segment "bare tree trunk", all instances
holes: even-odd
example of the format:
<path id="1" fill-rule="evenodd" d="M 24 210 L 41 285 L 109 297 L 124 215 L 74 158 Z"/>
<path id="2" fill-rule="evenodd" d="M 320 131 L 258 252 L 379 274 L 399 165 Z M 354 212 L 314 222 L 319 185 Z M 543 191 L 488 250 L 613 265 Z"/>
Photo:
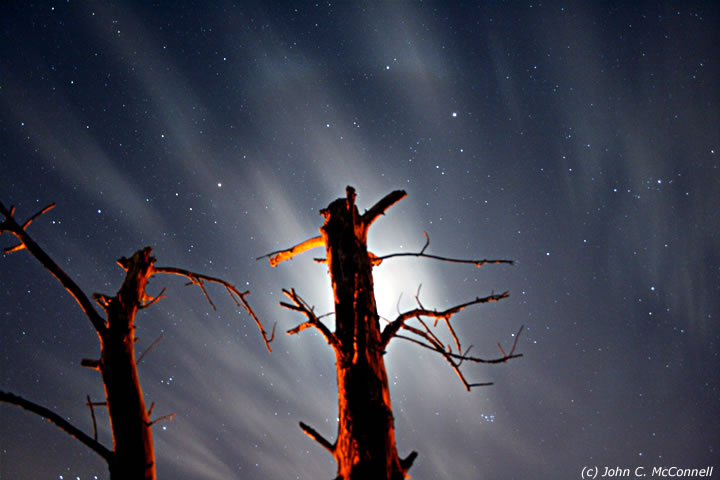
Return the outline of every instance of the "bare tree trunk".
<path id="1" fill-rule="evenodd" d="M 115 479 L 132 479 L 155 480 L 156 474 L 151 424 L 139 381 L 134 346 L 135 315 L 146 297 L 145 287 L 152 272 L 154 258 L 150 256 L 151 248 L 136 251 L 123 267 L 128 270 L 124 283 L 116 296 L 108 300 L 105 307 L 108 314 L 108 328 L 102 336 L 101 358 L 98 368 L 102 374 L 113 437 L 113 458 L 109 465 L 111 477 Z"/>
<path id="2" fill-rule="evenodd" d="M 250 292 L 241 292 L 233 285 L 224 280 L 174 267 L 156 267 L 151 248 L 147 247 L 134 253 L 130 259 L 123 257 L 117 262 L 127 273 L 119 292 L 113 297 L 95 293 L 92 298 L 105 310 L 107 321 L 101 317 L 86 294 L 79 287 L 26 232 L 26 228 L 37 218 L 53 208 L 54 203 L 41 210 L 21 225 L 14 218 L 14 207 L 7 208 L 0 202 L 0 213 L 5 219 L 0 222 L 0 235 L 7 232 L 15 236 L 21 243 L 4 250 L 5 254 L 26 249 L 57 279 L 76 301 L 92 324 L 99 338 L 101 354 L 98 360 L 83 359 L 81 365 L 101 372 L 105 389 L 106 402 L 93 404 L 87 396 L 93 422 L 94 437 L 87 435 L 54 412 L 12 393 L 0 391 L 0 401 L 13 404 L 44 417 L 100 455 L 108 464 L 111 476 L 116 480 L 156 480 L 156 471 L 150 413 L 146 408 L 139 380 L 134 346 L 135 340 L 135 318 L 138 310 L 149 307 L 162 297 L 162 292 L 154 298 L 148 297 L 145 290 L 149 278 L 156 274 L 165 274 L 183 276 L 199 287 L 212 308 L 216 308 L 204 286 L 206 282 L 222 284 L 238 307 L 242 306 L 254 320 L 269 352 L 274 336 L 275 326 L 269 336 L 245 298 Z M 108 407 L 114 447 L 111 451 L 98 442 L 93 408 L 96 404 Z M 173 416 L 167 415 L 155 421 Z"/>
<path id="3" fill-rule="evenodd" d="M 380 328 L 373 290 L 372 266 L 366 243 L 366 229 L 354 203 L 354 191 L 348 191 L 348 199 L 338 199 L 322 212 L 326 220 L 321 230 L 325 244 L 335 301 L 336 332 L 340 348 L 335 348 L 338 390 L 339 428 L 334 454 L 338 464 L 338 478 L 345 480 L 376 479 L 402 479 L 406 475 L 396 450 L 394 425 L 387 374 L 384 363 Z"/>
<path id="4" fill-rule="evenodd" d="M 338 463 L 337 480 L 399 480 L 405 478 L 417 454 L 414 450 L 404 459 L 399 459 L 395 439 L 395 430 L 387 375 L 383 357 L 386 347 L 393 338 L 401 338 L 437 353 L 444 357 L 469 391 L 472 387 L 483 386 L 491 383 L 468 383 L 460 369 L 461 362 L 497 364 L 523 355 L 515 353 L 520 328 L 508 354 L 498 345 L 502 354 L 500 358 L 486 359 L 468 355 L 469 348 L 464 350 L 450 320 L 453 315 L 472 305 L 498 301 L 507 297 L 507 292 L 477 298 L 441 311 L 425 309 L 417 296 L 418 308 L 402 313 L 381 331 L 374 295 L 372 268 L 389 258 L 404 256 L 423 257 L 448 262 L 474 265 L 478 267 L 488 264 L 513 264 L 508 260 L 470 260 L 444 257 L 425 253 L 430 241 L 426 233 L 426 245 L 417 253 L 398 253 L 378 257 L 367 251 L 367 232 L 372 223 L 388 209 L 407 194 L 403 191 L 393 191 L 360 216 L 355 205 L 355 189 L 347 186 L 345 198 L 338 199 L 319 212 L 326 218 L 318 236 L 308 239 L 288 249 L 272 252 L 260 258 L 268 257 L 272 267 L 315 247 L 325 246 L 335 303 L 335 332 L 331 331 L 294 289 L 282 291 L 293 303 L 281 302 L 281 306 L 304 314 L 308 319 L 286 333 L 295 334 L 312 327 L 316 328 L 335 352 L 338 390 L 338 432 L 336 442 L 332 443 L 311 427 L 301 422 L 303 431 L 331 453 Z M 455 345 L 446 345 L 432 330 L 442 318 Z M 422 317 L 436 319 L 432 327 L 423 321 Z M 422 328 L 407 324 L 414 319 Z"/>

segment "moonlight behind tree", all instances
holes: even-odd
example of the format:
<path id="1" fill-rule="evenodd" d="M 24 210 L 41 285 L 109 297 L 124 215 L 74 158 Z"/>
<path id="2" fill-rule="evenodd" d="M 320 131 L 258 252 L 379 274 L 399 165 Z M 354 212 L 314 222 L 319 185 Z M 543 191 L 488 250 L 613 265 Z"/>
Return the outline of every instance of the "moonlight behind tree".
<path id="1" fill-rule="evenodd" d="M 319 213 L 326 219 L 320 230 L 321 235 L 305 241 L 289 249 L 269 254 L 271 265 L 275 265 L 309 249 L 324 246 L 333 289 L 335 306 L 335 331 L 331 332 L 304 300 L 293 290 L 283 290 L 292 303 L 280 303 L 284 307 L 304 313 L 308 320 L 286 333 L 294 334 L 311 327 L 317 328 L 335 352 L 338 393 L 338 435 L 333 444 L 311 427 L 301 422 L 302 430 L 329 451 L 337 461 L 337 480 L 397 480 L 405 478 L 417 454 L 413 452 L 403 459 L 398 456 L 387 374 L 383 358 L 388 344 L 394 338 L 402 338 L 439 353 L 448 361 L 467 389 L 485 384 L 469 384 L 459 369 L 461 362 L 500 363 L 522 355 L 514 353 L 519 331 L 509 352 L 496 359 L 489 360 L 468 356 L 450 322 L 452 316 L 468 306 L 500 300 L 508 296 L 507 292 L 476 299 L 443 311 L 429 310 L 423 307 L 418 298 L 418 308 L 405 312 L 381 329 L 374 297 L 372 267 L 391 257 L 413 256 L 481 266 L 490 263 L 513 264 L 507 260 L 460 260 L 425 254 L 428 243 L 419 253 L 402 253 L 378 257 L 367 251 L 367 232 L 373 222 L 389 208 L 407 194 L 403 191 L 394 191 L 387 195 L 361 216 L 355 205 L 355 189 L 347 186 L 345 198 L 337 199 Z M 445 345 L 423 318 L 433 318 L 435 326 L 442 319 L 453 337 L 455 346 Z M 417 325 L 409 325 L 414 318 Z"/>

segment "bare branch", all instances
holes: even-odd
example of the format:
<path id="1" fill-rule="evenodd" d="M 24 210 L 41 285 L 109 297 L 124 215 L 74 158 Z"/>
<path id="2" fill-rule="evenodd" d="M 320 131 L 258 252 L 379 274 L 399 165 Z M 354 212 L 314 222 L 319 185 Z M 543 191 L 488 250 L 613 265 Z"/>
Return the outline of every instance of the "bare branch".
<path id="1" fill-rule="evenodd" d="M 446 351 L 441 344 L 439 345 L 434 344 L 430 345 L 414 338 L 401 335 L 397 335 L 397 338 L 401 338 L 441 354 L 446 360 L 457 375 L 465 387 L 468 392 L 471 388 L 471 384 L 468 383 L 459 367 L 461 362 L 455 362 L 451 353 Z M 428 335 L 424 332 L 418 330 L 412 332 L 418 334 L 424 338 L 429 339 Z"/>
<path id="2" fill-rule="evenodd" d="M 26 410 L 36 414 L 55 424 L 59 428 L 84 444 L 101 456 L 106 462 L 110 462 L 112 456 L 112 452 L 101 444 L 71 424 L 59 415 L 48 409 L 23 398 L 8 392 L 0 391 L 0 401 L 16 405 Z"/>
<path id="3" fill-rule="evenodd" d="M 188 278 L 191 284 L 198 285 L 213 309 L 216 309 L 207 292 L 204 286 L 204 282 L 209 282 L 223 285 L 237 306 L 242 306 L 255 322 L 262 336 L 267 349 L 272 352 L 270 345 L 274 338 L 276 324 L 273 325 L 272 331 L 269 337 L 258 317 L 245 298 L 250 293 L 249 291 L 241 292 L 232 284 L 222 279 L 205 275 L 174 267 L 153 267 L 152 274 L 169 274 L 182 276 Z"/>
<path id="4" fill-rule="evenodd" d="M 361 219 L 363 223 L 365 232 L 368 230 L 371 225 L 380 215 L 384 215 L 385 211 L 402 199 L 407 195 L 405 191 L 397 190 L 388 194 L 362 215 Z"/>
<path id="5" fill-rule="evenodd" d="M 326 439 L 318 432 L 314 429 L 308 425 L 302 422 L 299 422 L 299 425 L 303 432 L 311 438 L 316 441 L 333 455 L 335 454 L 335 444 L 332 444 Z"/>
<path id="6" fill-rule="evenodd" d="M 324 246 L 324 240 L 320 235 L 306 240 L 288 249 L 275 251 L 256 258 L 258 260 L 265 258 L 269 258 L 269 262 L 272 267 L 274 267 L 278 264 L 304 252 L 313 248 Z"/>
<path id="7" fill-rule="evenodd" d="M 286 330 L 286 334 L 291 335 L 297 334 L 305 329 L 314 327 L 314 324 L 308 321 L 300 324 L 294 328 L 287 331 Z M 291 305 L 281 301 L 281 306 L 290 309 L 294 310 L 298 310 L 297 308 Z"/>
<path id="8" fill-rule="evenodd" d="M 505 353 L 500 343 L 497 344 L 502 354 L 508 358 L 512 357 L 515 351 L 519 337 L 525 325 L 521 325 L 515 337 L 511 350 L 509 354 L 505 354 Z"/>
<path id="9" fill-rule="evenodd" d="M 99 306 L 106 312 L 108 311 L 108 308 L 110 304 L 111 297 L 108 296 L 104 294 L 97 293 L 93 293 L 92 297 Z"/>
<path id="10" fill-rule="evenodd" d="M 514 265 L 514 261 L 510 260 L 492 259 L 480 259 L 476 260 L 470 259 L 458 259 L 423 253 L 428 248 L 430 241 L 427 232 L 424 232 L 426 242 L 421 251 L 414 253 L 409 252 L 395 253 L 373 258 L 373 265 L 378 265 L 387 259 L 397 257 L 417 257 L 428 258 L 451 263 L 469 264 L 477 266 L 478 268 L 488 264 L 505 264 Z"/>
<path id="11" fill-rule="evenodd" d="M 441 354 L 450 358 L 464 361 L 468 361 L 476 363 L 491 364 L 496 364 L 503 363 L 511 359 L 520 358 L 524 356 L 523 354 L 503 355 L 502 357 L 493 359 L 487 359 L 464 355 L 465 354 L 456 354 L 445 350 L 436 346 L 425 344 L 411 337 L 400 335 L 399 334 L 395 337 L 413 342 L 431 350 L 436 351 Z"/>
<path id="12" fill-rule="evenodd" d="M 87 403 L 86 403 L 89 408 L 91 416 L 93 427 L 93 437 L 96 442 L 97 440 L 97 429 L 96 418 L 94 412 L 94 404 L 92 403 L 89 395 L 86 396 Z"/>
<path id="13" fill-rule="evenodd" d="M 57 203 L 53 202 L 52 203 L 48 205 L 31 217 L 23 224 L 21 228 L 24 230 L 37 218 L 43 214 L 53 209 L 56 205 L 56 204 Z"/>
<path id="14" fill-rule="evenodd" d="M 144 358 L 159 342 L 162 338 L 164 334 L 164 332 L 158 336 L 158 337 L 140 356 L 137 361 L 136 364 L 140 364 Z"/>
<path id="15" fill-rule="evenodd" d="M 404 473 L 408 473 L 407 472 L 411 467 L 418 454 L 416 451 L 412 451 L 406 458 L 400 460 L 400 463 Z M 405 477 L 408 478 L 410 477 Z"/>
<path id="16" fill-rule="evenodd" d="M 168 420 L 172 421 L 177 414 L 175 413 L 170 413 L 172 414 L 165 415 L 154 420 L 150 422 L 150 425 L 153 425 L 161 421 Z"/>
<path id="17" fill-rule="evenodd" d="M 23 242 L 12 247 L 8 247 L 3 250 L 4 254 L 8 254 L 22 250 L 25 248 L 25 244 L 24 246 Z"/>
<path id="18" fill-rule="evenodd" d="M 384 349 L 393 337 L 401 338 L 436 352 L 443 356 L 469 392 L 473 386 L 486 386 L 492 383 L 479 383 L 469 384 L 460 368 L 463 361 L 469 361 L 477 363 L 503 363 L 510 359 L 522 356 L 514 354 L 518 337 L 522 330 L 522 326 L 517 334 L 510 354 L 506 354 L 500 346 L 502 357 L 489 360 L 468 355 L 472 345 L 463 353 L 459 338 L 451 324 L 450 317 L 471 305 L 501 300 L 508 297 L 508 291 L 498 295 L 494 294 L 455 306 L 441 312 L 425 309 L 419 299 L 420 285 L 415 298 L 420 308 L 400 314 L 397 319 L 389 324 L 383 331 L 381 335 L 381 345 Z M 451 346 L 446 346 L 422 319 L 422 317 L 429 317 L 435 319 L 434 327 L 440 319 L 444 320 L 457 348 L 457 353 L 453 352 Z M 424 331 L 406 324 L 411 318 L 416 318 L 424 329 Z M 422 340 L 397 334 L 401 328 L 419 337 Z"/>
<path id="19" fill-rule="evenodd" d="M 288 334 L 295 334 L 310 327 L 314 327 L 319 330 L 328 344 L 335 349 L 336 352 L 340 352 L 340 343 L 336 335 L 329 330 L 326 325 L 321 322 L 312 309 L 292 288 L 289 292 L 287 289 L 283 289 L 283 293 L 292 300 L 293 304 L 282 302 L 279 304 L 285 308 L 303 313 L 309 320 L 286 332 Z"/>
<path id="20" fill-rule="evenodd" d="M 460 344 L 460 341 L 450 321 L 449 317 L 444 317 L 445 323 L 455 342 L 458 352 L 462 352 L 462 348 Z"/>
<path id="21" fill-rule="evenodd" d="M 161 299 L 166 297 L 163 297 L 163 293 L 165 292 L 166 288 L 163 288 L 160 293 L 156 296 L 152 298 L 148 298 L 146 303 L 139 305 L 138 309 L 144 309 L 149 307 L 156 303 Z"/>
<path id="22" fill-rule="evenodd" d="M 91 322 L 96 331 L 100 336 L 104 335 L 106 328 L 104 320 L 93 307 L 92 303 L 80 288 L 50 257 L 29 235 L 25 230 L 29 223 L 40 215 L 48 211 L 55 204 L 52 204 L 36 214 L 22 226 L 17 223 L 13 215 L 14 207 L 10 210 L 6 209 L 4 205 L 0 202 L 0 212 L 4 215 L 5 219 L 0 225 L 0 233 L 9 232 L 16 236 L 21 243 L 41 264 L 45 268 L 57 279 L 76 301 Z"/>
<path id="23" fill-rule="evenodd" d="M 93 369 L 98 370 L 100 370 L 100 364 L 101 364 L 100 360 L 90 359 L 82 359 L 80 365 L 84 367 Z"/>
<path id="24" fill-rule="evenodd" d="M 444 311 L 439 312 L 434 310 L 430 310 L 422 308 L 418 308 L 404 313 L 399 316 L 383 330 L 381 338 L 381 349 L 385 347 L 397 332 L 403 326 L 406 321 L 412 318 L 418 318 L 422 316 L 439 319 L 444 318 L 448 318 L 467 307 L 472 305 L 491 302 L 500 300 L 509 296 L 507 291 L 498 295 L 494 294 L 482 298 L 478 297 L 474 300 L 450 308 Z"/>
<path id="25" fill-rule="evenodd" d="M 523 356 L 522 354 L 504 355 L 500 358 L 494 359 L 486 359 L 469 356 L 465 354 L 456 354 L 446 350 L 441 346 L 428 344 L 414 338 L 402 335 L 396 335 L 397 338 L 406 340 L 416 344 L 422 347 L 436 352 L 443 356 L 453 369 L 460 379 L 468 392 L 472 387 L 479 386 L 490 386 L 493 382 L 477 383 L 472 384 L 468 383 L 459 367 L 463 361 L 470 361 L 476 363 L 494 364 L 503 363 L 510 359 L 518 358 Z M 416 329 L 412 333 L 420 332 L 420 336 L 427 339 L 426 333 Z"/>

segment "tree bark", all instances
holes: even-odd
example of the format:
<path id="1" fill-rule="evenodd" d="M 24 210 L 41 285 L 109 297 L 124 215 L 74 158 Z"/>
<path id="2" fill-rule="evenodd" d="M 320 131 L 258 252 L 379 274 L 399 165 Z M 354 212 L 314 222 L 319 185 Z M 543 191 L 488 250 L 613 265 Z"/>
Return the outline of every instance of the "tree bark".
<path id="1" fill-rule="evenodd" d="M 367 250 L 367 227 L 354 204 L 355 192 L 349 188 L 347 198 L 336 200 L 320 213 L 326 218 L 320 230 L 325 244 L 335 302 L 337 347 L 335 347 L 338 390 L 338 434 L 333 453 L 338 465 L 338 478 L 343 480 L 378 479 L 403 479 L 407 470 L 403 466 L 396 450 L 394 423 L 387 375 L 384 363 L 380 326 L 374 296 L 371 260 Z"/>
<path id="2" fill-rule="evenodd" d="M 127 271 L 126 277 L 118 294 L 107 301 L 106 308 L 108 319 L 107 331 L 101 337 L 101 359 L 98 367 L 102 375 L 113 436 L 113 454 L 108 466 L 112 479 L 132 479 L 155 480 L 156 474 L 151 424 L 139 380 L 134 348 L 135 338 L 135 315 L 146 297 L 145 288 L 150 276 L 155 259 L 150 256 L 151 248 L 146 248 L 136 252 L 129 260 L 121 259 L 120 263 Z"/>

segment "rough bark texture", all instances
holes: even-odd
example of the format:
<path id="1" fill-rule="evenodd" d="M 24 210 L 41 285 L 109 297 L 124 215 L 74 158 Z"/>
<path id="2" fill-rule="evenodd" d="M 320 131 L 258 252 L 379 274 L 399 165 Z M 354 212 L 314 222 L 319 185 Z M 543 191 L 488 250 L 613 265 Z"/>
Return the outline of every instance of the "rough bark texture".
<path id="1" fill-rule="evenodd" d="M 338 465 L 338 478 L 345 480 L 376 479 L 402 479 L 406 475 L 396 449 L 394 424 L 387 375 L 383 358 L 380 325 L 375 303 L 371 262 L 366 243 L 366 227 L 354 204 L 354 191 L 348 190 L 348 197 L 334 202 L 322 212 L 326 220 L 320 231 L 325 243 L 335 301 L 336 323 L 335 335 L 339 341 L 339 348 L 335 348 L 337 373 L 339 425 L 334 455 Z"/>
<path id="2" fill-rule="evenodd" d="M 109 300 L 105 306 L 108 317 L 107 329 L 101 337 L 101 358 L 98 368 L 102 374 L 113 437 L 113 455 L 109 465 L 112 479 L 132 479 L 155 480 L 156 474 L 151 424 L 139 381 L 134 347 L 135 339 L 135 315 L 146 297 L 145 288 L 148 280 L 152 273 L 154 258 L 150 256 L 151 248 L 146 248 L 136 252 L 129 260 L 120 262 L 127 271 L 125 280 L 118 294 Z"/>

